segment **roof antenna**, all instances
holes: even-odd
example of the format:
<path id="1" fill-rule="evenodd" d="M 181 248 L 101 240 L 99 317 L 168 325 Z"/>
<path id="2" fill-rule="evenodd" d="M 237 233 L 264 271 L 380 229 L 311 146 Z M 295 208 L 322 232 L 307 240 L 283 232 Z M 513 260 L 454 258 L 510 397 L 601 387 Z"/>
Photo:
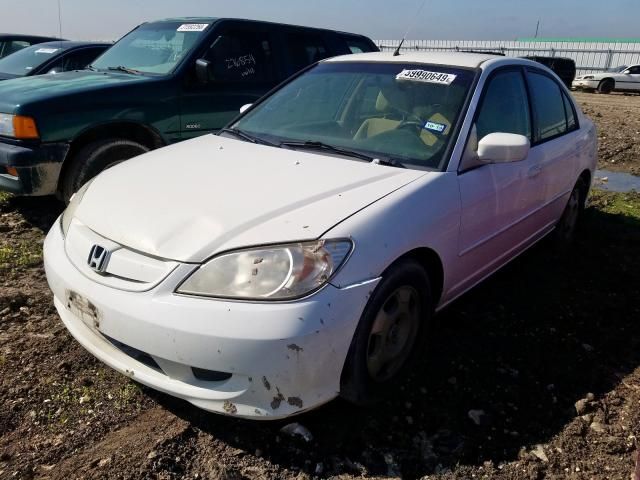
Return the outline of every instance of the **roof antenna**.
<path id="1" fill-rule="evenodd" d="M 419 16 L 425 5 L 427 0 L 423 0 L 423 1 L 414 18 L 414 19 L 413 23 L 411 23 L 399 44 L 395 51 L 394 50 L 393 56 L 399 56 L 400 54 L 400 50 L 406 38 L 411 30 L 415 25 L 417 22 Z"/>
<path id="2" fill-rule="evenodd" d="M 58 12 L 59 30 L 59 39 L 62 39 L 62 30 L 61 11 L 61 0 L 59 0 L 57 1 L 58 7 Z"/>

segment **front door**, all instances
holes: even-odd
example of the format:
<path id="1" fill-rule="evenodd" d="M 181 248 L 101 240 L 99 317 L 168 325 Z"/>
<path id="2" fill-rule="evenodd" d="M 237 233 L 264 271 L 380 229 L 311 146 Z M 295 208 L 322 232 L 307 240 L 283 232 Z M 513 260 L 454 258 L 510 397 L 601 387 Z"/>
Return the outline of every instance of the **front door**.
<path id="1" fill-rule="evenodd" d="M 627 90 L 635 90 L 640 91 L 640 65 L 635 65 L 637 66 L 632 66 L 625 70 L 623 74 L 624 78 L 620 79 L 616 79 L 616 87 Z"/>
<path id="2" fill-rule="evenodd" d="M 507 260 L 535 234 L 536 226 L 533 214 L 541 203 L 540 178 L 540 167 L 535 156 L 531 155 L 520 162 L 487 164 L 458 173 L 461 202 L 461 221 L 458 259 L 455 274 L 457 281 L 450 292 L 454 295 L 470 287 Z M 477 141 L 491 133 L 499 132 L 520 134 L 532 138 L 531 117 L 526 86 L 522 70 L 518 68 L 498 71 L 490 78 L 485 86 L 475 123 Z"/>
<path id="3" fill-rule="evenodd" d="M 202 58 L 212 63 L 213 79 L 204 85 L 195 80 L 195 74 L 188 75 L 183 88 L 181 103 L 181 118 L 182 138 L 187 139 L 207 133 L 217 131 L 238 115 L 240 107 L 248 103 L 253 103 L 275 85 L 280 77 L 270 32 L 263 25 L 253 28 L 230 25 L 221 28 L 218 35 L 214 35 L 210 46 Z"/>

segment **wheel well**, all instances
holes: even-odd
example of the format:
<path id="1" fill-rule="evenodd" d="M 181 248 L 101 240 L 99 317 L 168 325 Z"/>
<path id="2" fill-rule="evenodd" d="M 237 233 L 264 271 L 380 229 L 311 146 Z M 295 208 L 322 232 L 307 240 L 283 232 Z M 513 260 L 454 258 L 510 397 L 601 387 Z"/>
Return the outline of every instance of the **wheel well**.
<path id="1" fill-rule="evenodd" d="M 149 127 L 137 123 L 129 122 L 109 123 L 95 127 L 82 133 L 71 142 L 69 151 L 67 152 L 58 181 L 58 188 L 60 188 L 61 182 L 65 175 L 71 159 L 83 148 L 87 145 L 95 141 L 110 138 L 119 138 L 134 141 L 143 145 L 151 149 L 159 148 L 165 145 L 164 141 L 158 133 Z"/>
<path id="2" fill-rule="evenodd" d="M 608 80 L 611 80 L 614 84 L 615 86 L 615 79 L 611 77 L 605 77 L 607 78 L 603 78 L 599 83 L 599 84 L 604 82 Z"/>
<path id="3" fill-rule="evenodd" d="M 589 170 L 585 170 L 580 174 L 579 179 L 579 181 L 583 181 L 585 187 L 582 193 L 582 204 L 585 205 L 587 198 L 587 197 L 591 183 L 591 173 Z"/>
<path id="4" fill-rule="evenodd" d="M 433 250 L 426 247 L 421 247 L 408 252 L 396 260 L 394 264 L 399 261 L 407 259 L 412 259 L 418 262 L 425 270 L 429 278 L 434 306 L 438 304 L 441 298 L 444 280 L 444 272 L 442 262 L 438 254 Z"/>

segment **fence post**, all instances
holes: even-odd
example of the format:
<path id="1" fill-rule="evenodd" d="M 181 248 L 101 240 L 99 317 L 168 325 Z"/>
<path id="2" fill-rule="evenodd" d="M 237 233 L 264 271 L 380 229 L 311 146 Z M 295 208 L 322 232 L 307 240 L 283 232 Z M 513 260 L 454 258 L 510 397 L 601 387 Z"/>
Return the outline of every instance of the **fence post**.
<path id="1" fill-rule="evenodd" d="M 608 49 L 607 52 L 607 56 L 605 64 L 605 70 L 607 70 L 611 68 L 613 53 L 611 49 Z"/>
<path id="2" fill-rule="evenodd" d="M 556 52 L 555 48 L 551 47 L 550 46 L 550 50 L 551 54 L 550 55 L 552 58 L 555 57 Z"/>

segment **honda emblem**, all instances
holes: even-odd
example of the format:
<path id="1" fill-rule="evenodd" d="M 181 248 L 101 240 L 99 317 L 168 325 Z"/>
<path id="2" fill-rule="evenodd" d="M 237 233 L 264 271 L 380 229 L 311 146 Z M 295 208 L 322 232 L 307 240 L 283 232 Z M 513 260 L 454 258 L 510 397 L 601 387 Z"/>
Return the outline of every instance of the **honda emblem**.
<path id="1" fill-rule="evenodd" d="M 91 249 L 89 254 L 88 263 L 89 267 L 97 273 L 101 274 L 105 272 L 107 267 L 109 254 L 110 252 L 105 248 L 99 245 L 93 245 Z"/>

